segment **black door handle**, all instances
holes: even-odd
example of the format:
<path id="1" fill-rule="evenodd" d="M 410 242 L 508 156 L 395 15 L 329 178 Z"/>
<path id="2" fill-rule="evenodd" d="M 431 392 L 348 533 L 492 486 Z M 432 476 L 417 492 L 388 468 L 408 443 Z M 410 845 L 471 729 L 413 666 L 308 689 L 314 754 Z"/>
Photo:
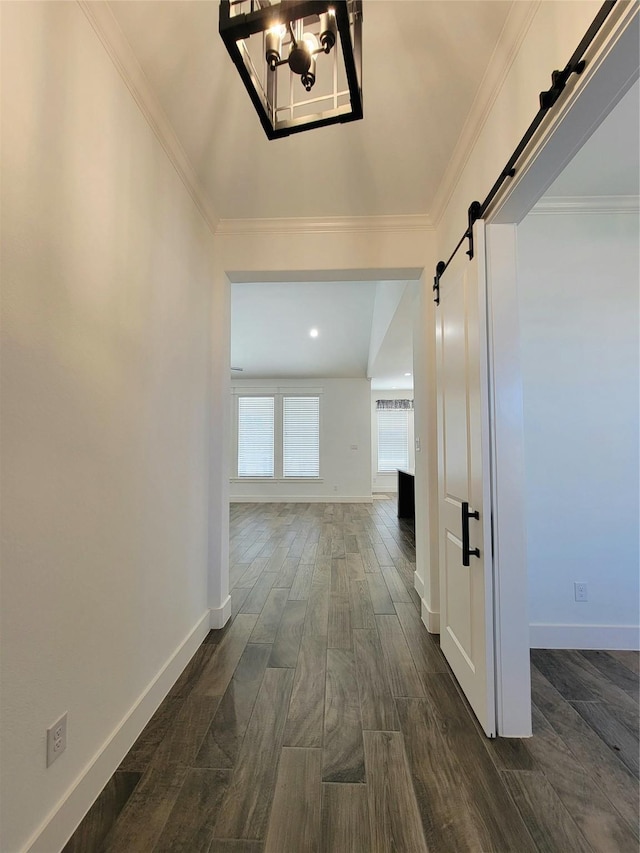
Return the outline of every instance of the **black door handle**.
<path id="1" fill-rule="evenodd" d="M 462 565 L 466 567 L 470 566 L 470 556 L 480 557 L 480 552 L 478 548 L 472 549 L 469 548 L 469 518 L 480 519 L 479 511 L 470 511 L 468 502 L 461 502 L 462 522 Z"/>

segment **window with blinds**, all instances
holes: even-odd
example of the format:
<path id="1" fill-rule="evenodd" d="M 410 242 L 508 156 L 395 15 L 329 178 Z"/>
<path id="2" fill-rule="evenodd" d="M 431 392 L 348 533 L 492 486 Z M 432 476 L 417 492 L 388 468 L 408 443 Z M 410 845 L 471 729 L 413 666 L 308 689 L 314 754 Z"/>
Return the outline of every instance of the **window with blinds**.
<path id="1" fill-rule="evenodd" d="M 319 478 L 319 397 L 297 397 L 283 397 L 283 478 Z"/>
<path id="2" fill-rule="evenodd" d="M 409 409 L 377 409 L 378 440 L 378 472 L 392 472 L 399 468 L 404 468 L 408 467 L 409 456 L 408 451 L 408 423 Z"/>
<path id="3" fill-rule="evenodd" d="M 274 397 L 253 397 L 239 397 L 238 402 L 238 477 L 257 477 L 274 478 L 274 420 L 275 404 Z"/>

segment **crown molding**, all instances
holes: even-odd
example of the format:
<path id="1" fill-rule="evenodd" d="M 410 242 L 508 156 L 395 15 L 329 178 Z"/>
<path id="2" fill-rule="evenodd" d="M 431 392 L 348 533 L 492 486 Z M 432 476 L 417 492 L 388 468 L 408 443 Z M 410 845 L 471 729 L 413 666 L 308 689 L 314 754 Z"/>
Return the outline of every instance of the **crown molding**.
<path id="1" fill-rule="evenodd" d="M 466 120 L 437 190 L 432 209 L 432 219 L 437 227 L 449 203 L 479 135 L 501 90 L 507 75 L 518 53 L 542 0 L 528 0 L 528 2 L 514 2 L 510 10 L 476 94 Z"/>
<path id="2" fill-rule="evenodd" d="M 430 217 L 426 215 L 398 215 L 396 216 L 350 217 L 304 218 L 225 219 L 220 219 L 216 231 L 216 236 L 275 235 L 355 233 L 388 233 L 433 231 L 434 227 Z"/>
<path id="3" fill-rule="evenodd" d="M 580 214 L 640 214 L 640 196 L 574 196 L 572 197 L 543 197 L 532 209 L 529 215 L 557 215 Z"/>
<path id="4" fill-rule="evenodd" d="M 195 204 L 211 231 L 215 232 L 218 219 L 205 194 L 195 171 L 134 53 L 107 2 L 95 2 L 95 0 L 76 0 L 101 42 L 144 117 L 155 135 Z"/>

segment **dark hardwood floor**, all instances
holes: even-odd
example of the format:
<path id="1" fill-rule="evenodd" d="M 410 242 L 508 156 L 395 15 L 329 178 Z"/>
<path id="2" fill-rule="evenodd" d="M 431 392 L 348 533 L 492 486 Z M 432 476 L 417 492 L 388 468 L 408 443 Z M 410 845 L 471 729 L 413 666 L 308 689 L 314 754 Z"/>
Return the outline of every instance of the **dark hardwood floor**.
<path id="1" fill-rule="evenodd" d="M 638 654 L 630 652 L 533 651 L 534 737 L 523 741 L 485 738 L 460 693 L 435 638 L 427 633 L 419 618 L 419 599 L 413 587 L 414 543 L 412 527 L 396 518 L 394 500 L 377 500 L 370 504 L 236 504 L 231 507 L 231 573 L 233 619 L 223 630 L 210 633 L 66 847 L 64 853 L 178 853 L 476 853 L 569 853 L 573 851 L 638 852 Z"/>

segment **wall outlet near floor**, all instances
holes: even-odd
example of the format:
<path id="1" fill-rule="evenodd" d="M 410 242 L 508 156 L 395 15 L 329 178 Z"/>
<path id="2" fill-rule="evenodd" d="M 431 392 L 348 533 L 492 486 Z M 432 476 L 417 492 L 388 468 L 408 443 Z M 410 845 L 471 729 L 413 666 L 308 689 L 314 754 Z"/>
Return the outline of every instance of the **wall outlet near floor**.
<path id="1" fill-rule="evenodd" d="M 583 582 L 574 582 L 574 589 L 575 601 L 580 602 L 588 601 L 588 595 L 587 584 Z"/>
<path id="2" fill-rule="evenodd" d="M 52 726 L 47 729 L 47 759 L 46 763 L 48 768 L 65 750 L 67 743 L 67 711 Z"/>

